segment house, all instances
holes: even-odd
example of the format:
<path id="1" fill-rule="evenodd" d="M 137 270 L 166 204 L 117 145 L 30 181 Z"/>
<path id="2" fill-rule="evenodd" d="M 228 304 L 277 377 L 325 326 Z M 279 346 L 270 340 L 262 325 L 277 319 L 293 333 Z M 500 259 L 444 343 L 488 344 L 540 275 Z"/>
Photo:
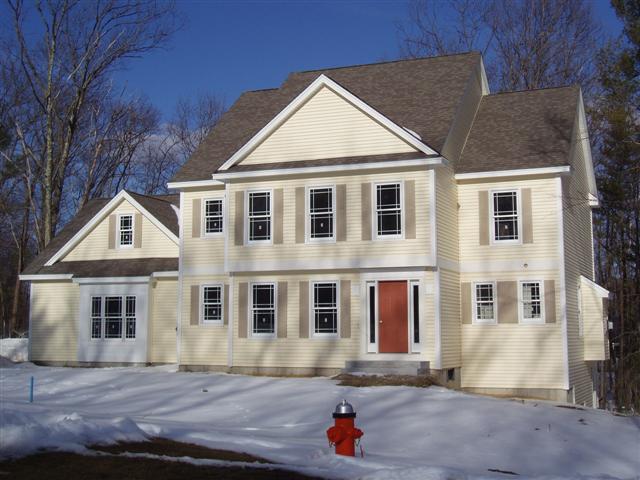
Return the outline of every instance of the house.
<path id="1" fill-rule="evenodd" d="M 598 364 L 608 357 L 605 301 L 609 292 L 594 283 L 592 210 L 598 203 L 582 96 L 578 86 L 491 95 L 479 53 L 465 54 L 292 73 L 279 88 L 243 93 L 169 185 L 180 197 L 146 197 L 127 192 L 88 204 L 21 276 L 32 283 L 31 360 L 56 364 L 177 362 L 183 370 L 214 370 L 255 374 L 330 374 L 346 368 L 431 372 L 450 385 L 478 393 L 525 396 L 588 404 L 596 401 L 593 385 Z M 135 339 L 129 339 L 129 299 L 135 298 Z"/>

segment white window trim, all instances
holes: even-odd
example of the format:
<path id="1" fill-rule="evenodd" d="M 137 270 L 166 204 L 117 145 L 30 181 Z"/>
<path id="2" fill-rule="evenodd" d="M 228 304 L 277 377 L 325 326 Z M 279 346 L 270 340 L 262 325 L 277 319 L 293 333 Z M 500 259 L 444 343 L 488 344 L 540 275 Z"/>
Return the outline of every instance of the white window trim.
<path id="1" fill-rule="evenodd" d="M 472 324 L 477 325 L 497 325 L 498 312 L 497 289 L 497 281 L 478 281 L 476 282 L 472 282 Z M 477 297 L 476 286 L 485 284 L 492 284 L 493 300 L 493 309 L 494 319 L 477 319 Z"/>
<path id="2" fill-rule="evenodd" d="M 421 280 L 408 280 L 408 294 L 409 316 L 409 334 L 410 336 L 409 343 L 411 347 L 411 353 L 421 353 L 421 348 L 423 341 L 424 330 L 423 326 L 424 310 L 422 306 L 423 292 Z M 413 290 L 416 285 L 418 288 L 418 300 L 419 310 L 418 314 L 419 332 L 419 342 L 415 343 L 414 339 L 415 335 L 414 318 Z"/>
<path id="3" fill-rule="evenodd" d="M 365 306 L 364 310 L 365 314 L 366 336 L 365 340 L 367 353 L 378 353 L 378 336 L 379 332 L 378 325 L 378 283 L 375 279 L 371 281 L 366 281 L 365 284 L 366 293 L 365 298 Z M 371 332 L 370 313 L 371 294 L 369 290 L 373 287 L 375 296 L 374 303 L 374 342 L 370 341 Z"/>
<path id="4" fill-rule="evenodd" d="M 273 240 L 274 210 L 273 206 L 274 196 L 274 189 L 252 189 L 245 192 L 245 203 L 244 222 L 245 226 L 244 230 L 245 240 L 245 245 L 273 245 Z M 249 217 L 250 207 L 249 201 L 250 195 L 256 193 L 269 193 L 270 202 L 270 238 L 267 240 L 250 240 L 250 221 Z"/>
<path id="5" fill-rule="evenodd" d="M 371 222 L 373 231 L 372 232 L 372 238 L 375 240 L 393 240 L 404 239 L 405 233 L 405 217 L 406 217 L 404 209 L 404 180 L 399 180 L 397 181 L 392 181 L 376 182 L 372 183 L 372 200 L 371 204 L 373 221 Z M 393 184 L 398 184 L 400 187 L 400 197 L 401 233 L 394 235 L 378 235 L 377 195 L 377 187 L 383 185 L 390 185 Z"/>
<path id="6" fill-rule="evenodd" d="M 138 337 L 138 326 L 139 322 L 138 305 L 138 296 L 126 293 L 120 294 L 91 294 L 89 296 L 90 307 L 89 305 L 89 320 L 90 324 L 89 333 L 89 341 L 95 343 L 105 342 L 109 343 L 120 342 L 135 342 Z M 121 337 L 115 338 L 106 338 L 106 313 L 105 315 L 106 303 L 105 299 L 108 297 L 120 297 L 122 304 L 121 316 L 122 326 L 122 332 Z M 134 297 L 135 303 L 136 336 L 132 338 L 126 338 L 126 322 L 127 318 L 126 311 L 126 301 L 127 297 Z M 101 338 L 94 338 L 92 335 L 92 322 L 93 318 L 92 311 L 92 303 L 93 299 L 98 297 L 101 298 Z"/>
<path id="7" fill-rule="evenodd" d="M 522 245 L 522 213 L 521 192 L 521 188 L 504 188 L 502 189 L 493 189 L 489 191 L 489 212 L 490 244 L 495 246 L 506 245 Z M 517 232 L 518 238 L 514 240 L 496 240 L 495 235 L 494 194 L 499 193 L 507 193 L 510 192 L 516 192 L 518 232 Z"/>
<path id="8" fill-rule="evenodd" d="M 277 282 L 250 282 L 249 287 L 248 303 L 249 319 L 250 324 L 248 327 L 249 337 L 257 339 L 277 339 L 278 323 L 278 293 Z M 273 287 L 274 295 L 274 329 L 273 333 L 255 333 L 253 330 L 253 285 L 269 285 Z"/>
<path id="9" fill-rule="evenodd" d="M 341 295 L 340 286 L 340 280 L 327 279 L 329 280 L 317 280 L 309 282 L 309 330 L 311 338 L 336 339 L 340 338 L 341 315 L 340 302 Z M 314 286 L 317 284 L 325 284 L 328 283 L 334 283 L 336 286 L 336 302 L 337 316 L 336 333 L 315 333 L 315 311 L 314 307 L 315 303 L 314 294 Z"/>
<path id="10" fill-rule="evenodd" d="M 227 225 L 226 226 L 227 221 L 225 213 L 225 200 L 224 196 L 218 196 L 212 197 L 203 198 L 201 204 L 201 238 L 214 238 L 224 236 Z M 222 211 L 222 230 L 219 232 L 206 233 L 206 201 L 222 201 Z"/>
<path id="11" fill-rule="evenodd" d="M 135 213 L 121 213 L 117 215 L 116 244 L 118 249 L 129 249 L 134 248 L 135 242 Z M 127 245 L 121 244 L 121 218 L 127 216 L 131 216 L 131 240 L 132 238 L 131 244 Z"/>
<path id="12" fill-rule="evenodd" d="M 519 323 L 525 325 L 544 325 L 546 322 L 545 301 L 544 282 L 543 280 L 535 279 L 518 280 L 518 313 Z M 522 287 L 524 283 L 538 283 L 540 290 L 541 318 L 537 319 L 528 319 L 524 317 L 524 308 L 522 292 Z"/>
<path id="13" fill-rule="evenodd" d="M 331 185 L 313 185 L 305 187 L 305 239 L 306 243 L 336 243 L 336 188 L 335 183 Z M 311 232 L 310 191 L 317 189 L 331 189 L 332 201 L 332 237 L 318 238 L 311 238 Z"/>
<path id="14" fill-rule="evenodd" d="M 224 285 L 221 283 L 208 283 L 206 284 L 201 284 L 199 291 L 199 324 L 203 326 L 223 326 L 224 324 L 225 305 L 224 302 Z M 220 288 L 221 320 L 204 320 L 204 291 L 205 287 L 216 287 Z"/>

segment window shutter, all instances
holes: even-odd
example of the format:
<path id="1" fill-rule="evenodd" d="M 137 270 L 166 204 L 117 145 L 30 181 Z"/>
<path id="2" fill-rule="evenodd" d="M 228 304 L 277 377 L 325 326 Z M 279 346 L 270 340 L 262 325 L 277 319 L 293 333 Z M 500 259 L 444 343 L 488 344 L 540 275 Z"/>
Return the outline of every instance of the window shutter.
<path id="1" fill-rule="evenodd" d="M 471 287 L 471 283 L 467 282 L 461 284 L 461 308 L 462 324 L 472 324 L 472 304 Z"/>
<path id="2" fill-rule="evenodd" d="M 228 284 L 224 284 L 224 293 L 223 300 L 224 304 L 223 323 L 224 325 L 228 325 L 229 323 L 230 306 L 229 303 L 229 288 L 230 288 Z"/>
<path id="3" fill-rule="evenodd" d="M 108 219 L 109 224 L 108 245 L 108 249 L 116 249 L 116 234 L 117 228 L 116 230 L 117 215 L 109 215 L 109 221 Z"/>
<path id="4" fill-rule="evenodd" d="M 336 185 L 336 241 L 346 241 L 347 231 L 347 217 L 346 194 L 346 184 Z"/>
<path id="5" fill-rule="evenodd" d="M 415 203 L 415 180 L 404 181 L 404 215 L 405 239 L 416 239 L 416 226 Z"/>
<path id="6" fill-rule="evenodd" d="M 277 287 L 277 338 L 287 338 L 287 310 L 288 286 L 287 282 L 278 282 Z"/>
<path id="7" fill-rule="evenodd" d="M 248 313 L 247 309 L 248 305 L 248 283 L 244 282 L 238 283 L 238 338 L 247 338 L 247 333 Z"/>
<path id="8" fill-rule="evenodd" d="M 519 284 L 515 281 L 507 281 L 503 282 L 497 282 L 497 302 L 498 306 L 497 310 L 498 318 L 498 323 L 518 323 L 518 296 L 517 289 Z"/>
<path id="9" fill-rule="evenodd" d="M 274 190 L 273 209 L 273 216 L 272 214 L 274 228 L 273 235 L 273 240 L 274 244 L 283 244 L 283 189 L 279 188 Z"/>
<path id="10" fill-rule="evenodd" d="M 296 243 L 304 243 L 305 241 L 305 187 L 296 187 L 295 192 L 295 239 Z"/>
<path id="11" fill-rule="evenodd" d="M 201 237 L 201 222 L 202 224 L 201 217 L 202 209 L 201 205 L 202 199 L 193 199 L 192 206 L 192 238 L 197 238 Z"/>
<path id="12" fill-rule="evenodd" d="M 340 281 L 340 338 L 351 338 L 351 281 L 347 280 Z"/>
<path id="13" fill-rule="evenodd" d="M 362 226 L 362 230 L 361 237 L 363 241 L 372 240 L 372 234 L 371 203 L 371 183 L 362 183 L 361 186 L 361 192 Z"/>
<path id="14" fill-rule="evenodd" d="M 244 191 L 237 191 L 235 194 L 235 209 L 234 232 L 234 245 L 239 246 L 244 245 Z"/>
<path id="15" fill-rule="evenodd" d="M 299 338 L 309 338 L 309 283 L 306 281 L 300 281 L 299 284 Z"/>
<path id="16" fill-rule="evenodd" d="M 200 301 L 200 285 L 192 285 L 191 288 L 190 325 L 195 326 L 199 325 Z"/>
<path id="17" fill-rule="evenodd" d="M 532 215 L 531 194 L 531 188 L 525 188 L 521 190 L 522 214 L 522 227 L 523 243 L 533 243 Z"/>
<path id="18" fill-rule="evenodd" d="M 555 289 L 555 280 L 544 280 L 544 293 L 545 323 L 556 323 L 556 312 Z"/>
<path id="19" fill-rule="evenodd" d="M 479 201 L 479 241 L 480 245 L 489 245 L 489 229 L 490 225 L 489 210 L 489 196 L 488 191 L 478 191 Z"/>
<path id="20" fill-rule="evenodd" d="M 140 213 L 136 213 L 134 217 L 134 248 L 142 248 L 142 226 L 143 218 Z"/>

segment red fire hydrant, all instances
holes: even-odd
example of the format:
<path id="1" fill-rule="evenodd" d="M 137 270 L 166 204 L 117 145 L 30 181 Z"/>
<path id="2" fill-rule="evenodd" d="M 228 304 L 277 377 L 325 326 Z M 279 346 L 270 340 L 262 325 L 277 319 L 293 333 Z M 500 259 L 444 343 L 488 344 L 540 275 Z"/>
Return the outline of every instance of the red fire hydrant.
<path id="1" fill-rule="evenodd" d="M 335 453 L 339 455 L 350 456 L 355 456 L 355 442 L 363 436 L 364 432 L 354 426 L 354 421 L 356 414 L 352 405 L 343 400 L 336 408 L 333 414 L 335 421 L 335 425 L 329 428 L 326 433 L 331 446 L 335 445 Z"/>

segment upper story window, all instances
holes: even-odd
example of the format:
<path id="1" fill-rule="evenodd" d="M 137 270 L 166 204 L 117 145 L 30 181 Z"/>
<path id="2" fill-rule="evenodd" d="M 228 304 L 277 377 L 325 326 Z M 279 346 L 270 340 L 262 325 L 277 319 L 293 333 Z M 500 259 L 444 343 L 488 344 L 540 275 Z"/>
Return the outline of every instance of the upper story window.
<path id="1" fill-rule="evenodd" d="M 123 214 L 119 216 L 118 227 L 118 247 L 133 247 L 133 237 L 134 233 L 133 226 L 133 215 L 129 214 Z"/>
<path id="2" fill-rule="evenodd" d="M 261 191 L 259 192 L 249 192 L 248 197 L 248 238 L 249 242 L 269 242 L 271 239 L 271 222 L 272 218 L 271 205 L 271 191 Z"/>
<path id="3" fill-rule="evenodd" d="M 544 323 L 542 289 L 542 284 L 538 281 L 524 281 L 520 283 L 521 292 L 520 295 L 520 305 L 521 309 L 520 314 L 522 323 Z"/>
<path id="4" fill-rule="evenodd" d="M 309 240 L 331 240 L 335 239 L 335 212 L 334 191 L 334 187 L 313 187 L 308 189 L 308 206 L 309 210 L 308 221 Z"/>
<path id="5" fill-rule="evenodd" d="M 490 282 L 478 283 L 474 284 L 474 323 L 485 323 L 492 324 L 496 323 L 495 294 L 495 284 Z"/>
<path id="6" fill-rule="evenodd" d="M 519 242 L 519 232 L 518 191 L 513 191 L 501 191 L 492 193 L 493 239 L 496 242 Z"/>
<path id="7" fill-rule="evenodd" d="M 251 319 L 252 317 L 252 336 L 274 336 L 276 329 L 275 285 L 270 283 L 252 284 Z"/>
<path id="8" fill-rule="evenodd" d="M 401 183 L 391 183 L 387 184 L 378 184 L 375 186 L 376 190 L 376 228 L 377 237 L 395 237 L 397 238 L 402 236 L 402 216 L 401 187 Z"/>
<path id="9" fill-rule="evenodd" d="M 202 307 L 201 314 L 202 324 L 221 324 L 223 320 L 222 313 L 223 310 L 222 305 L 222 285 L 205 285 L 201 287 L 201 303 Z"/>
<path id="10" fill-rule="evenodd" d="M 338 290 L 336 282 L 318 282 L 313 284 L 313 317 L 314 327 L 313 331 L 315 336 L 336 336 L 338 332 Z"/>
<path id="11" fill-rule="evenodd" d="M 205 235 L 214 235 L 223 232 L 223 199 L 206 199 L 204 202 L 204 213 L 203 218 L 204 226 L 203 230 Z"/>

